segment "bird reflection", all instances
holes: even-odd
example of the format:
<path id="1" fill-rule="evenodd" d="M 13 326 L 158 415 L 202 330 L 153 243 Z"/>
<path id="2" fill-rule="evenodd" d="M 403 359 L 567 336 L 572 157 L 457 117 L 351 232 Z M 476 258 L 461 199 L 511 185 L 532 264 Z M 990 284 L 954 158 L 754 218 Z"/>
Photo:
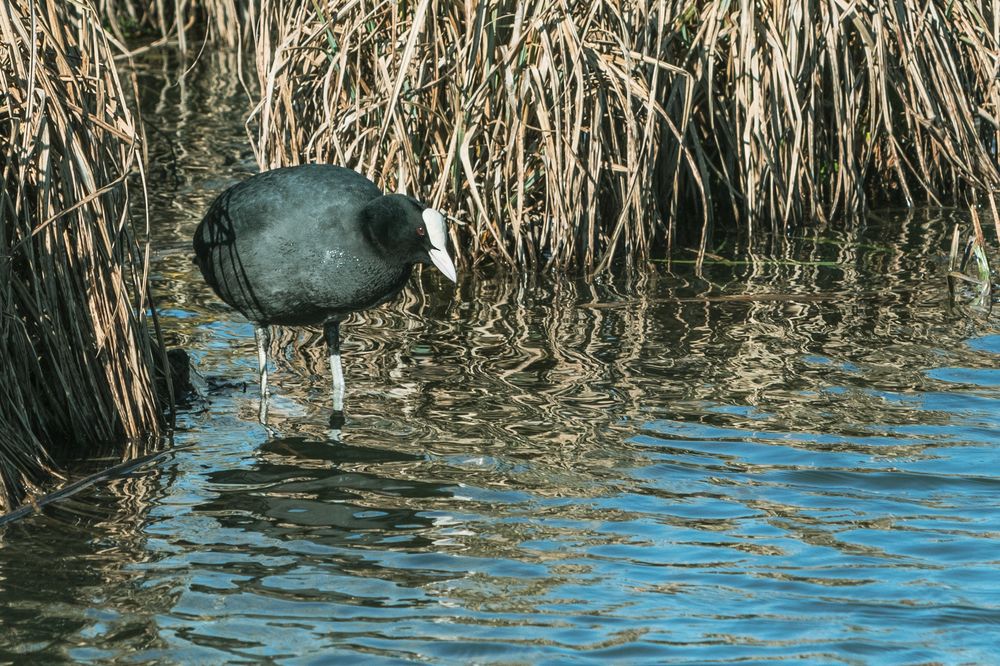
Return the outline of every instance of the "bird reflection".
<path id="1" fill-rule="evenodd" d="M 414 480 L 406 477 L 407 469 L 424 461 L 422 457 L 404 452 L 350 445 L 301 437 L 275 437 L 261 446 L 255 463 L 249 467 L 216 471 L 207 476 L 218 493 L 217 497 L 199 506 L 199 512 L 211 515 L 224 527 L 257 532 L 270 538 L 285 539 L 305 538 L 326 545 L 381 543 L 388 537 L 407 535 L 407 547 L 430 541 L 418 535 L 420 531 L 433 527 L 435 519 L 425 514 L 427 499 L 453 497 L 454 485 Z"/>

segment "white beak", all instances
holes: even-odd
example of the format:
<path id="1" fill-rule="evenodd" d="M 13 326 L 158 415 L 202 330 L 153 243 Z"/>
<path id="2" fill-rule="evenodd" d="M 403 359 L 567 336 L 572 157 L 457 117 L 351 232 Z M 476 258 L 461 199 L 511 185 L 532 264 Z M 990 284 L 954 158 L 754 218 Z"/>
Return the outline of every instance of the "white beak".
<path id="1" fill-rule="evenodd" d="M 447 251 L 447 235 L 444 218 L 441 213 L 434 209 L 426 208 L 422 214 L 432 248 L 429 252 L 429 256 L 436 267 L 448 278 L 453 282 L 457 282 L 457 272 L 453 262 Z"/>

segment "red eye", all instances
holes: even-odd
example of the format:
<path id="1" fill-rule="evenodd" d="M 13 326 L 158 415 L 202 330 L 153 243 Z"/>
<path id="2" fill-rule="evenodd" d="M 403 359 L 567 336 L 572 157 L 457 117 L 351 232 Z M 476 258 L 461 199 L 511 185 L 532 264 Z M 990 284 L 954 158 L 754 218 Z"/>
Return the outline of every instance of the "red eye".
<path id="1" fill-rule="evenodd" d="M 426 232 L 425 228 L 423 227 L 418 227 L 416 231 L 418 236 L 423 237 L 425 236 Z"/>

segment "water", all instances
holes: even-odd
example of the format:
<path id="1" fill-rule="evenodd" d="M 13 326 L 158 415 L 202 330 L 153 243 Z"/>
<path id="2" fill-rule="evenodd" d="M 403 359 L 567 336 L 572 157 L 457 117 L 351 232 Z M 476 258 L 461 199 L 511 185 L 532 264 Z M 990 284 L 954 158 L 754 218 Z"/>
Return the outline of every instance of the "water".
<path id="1" fill-rule="evenodd" d="M 178 163 L 156 150 L 156 289 L 170 340 L 191 351 L 203 391 L 180 416 L 175 450 L 167 459 L 0 529 L 0 662 L 325 662 L 338 658 L 377 663 L 719 663 L 805 660 L 814 663 L 995 663 L 1000 621 L 1000 517 L 1000 333 L 995 316 L 948 310 L 942 258 L 951 222 L 941 213 L 885 216 L 854 232 L 811 231 L 751 263 L 707 266 L 700 277 L 691 265 L 659 266 L 636 279 L 586 281 L 464 274 L 457 289 L 429 271 L 394 303 L 352 319 L 343 327 L 348 420 L 341 432 L 329 429 L 329 380 L 318 332 L 278 335 L 269 430 L 256 422 L 255 354 L 251 326 L 214 299 L 190 262 L 186 239 L 211 196 L 252 167 L 239 122 L 242 99 L 222 61 L 194 85 L 169 88 L 150 114 L 174 140 Z"/>

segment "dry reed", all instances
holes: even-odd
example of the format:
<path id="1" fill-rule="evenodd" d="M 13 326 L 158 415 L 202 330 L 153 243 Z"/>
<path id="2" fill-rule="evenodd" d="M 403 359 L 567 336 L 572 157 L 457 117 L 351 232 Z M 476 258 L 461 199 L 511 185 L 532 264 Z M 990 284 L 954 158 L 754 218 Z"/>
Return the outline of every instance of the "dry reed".
<path id="1" fill-rule="evenodd" d="M 123 45 L 130 37 L 154 34 L 160 36 L 160 43 L 172 42 L 182 52 L 186 52 L 193 47 L 198 50 L 197 40 L 223 44 L 233 48 L 238 42 L 245 15 L 243 0 L 93 0 L 98 15 L 104 19 L 107 27 Z"/>
<path id="2" fill-rule="evenodd" d="M 0 512 L 10 508 L 68 460 L 123 442 L 130 443 L 126 455 L 137 455 L 160 430 L 161 412 L 153 378 L 154 344 L 147 329 L 145 288 L 149 258 L 147 245 L 140 249 L 131 230 L 130 203 L 138 195 L 127 179 L 142 162 L 136 121 L 129 109 L 100 21 L 87 4 L 54 0 L 7 0 L 0 9 L 0 89 L 7 92 L 0 100 L 0 222 Z"/>
<path id="3" fill-rule="evenodd" d="M 713 224 L 736 226 L 752 238 L 796 224 L 856 217 L 874 203 L 933 204 L 962 201 L 972 191 L 994 192 L 1000 185 L 997 156 L 1000 80 L 996 75 L 1000 14 L 992 2 L 964 0 L 879 0 L 869 3 L 817 0 L 771 3 L 676 0 L 566 3 L 544 0 L 486 3 L 261 0 L 253 18 L 261 101 L 252 119 L 257 156 L 262 169 L 316 160 L 351 165 L 385 186 L 421 196 L 467 223 L 453 232 L 463 261 L 598 271 L 620 258 L 631 264 L 666 253 L 679 238 L 706 247 Z"/>

